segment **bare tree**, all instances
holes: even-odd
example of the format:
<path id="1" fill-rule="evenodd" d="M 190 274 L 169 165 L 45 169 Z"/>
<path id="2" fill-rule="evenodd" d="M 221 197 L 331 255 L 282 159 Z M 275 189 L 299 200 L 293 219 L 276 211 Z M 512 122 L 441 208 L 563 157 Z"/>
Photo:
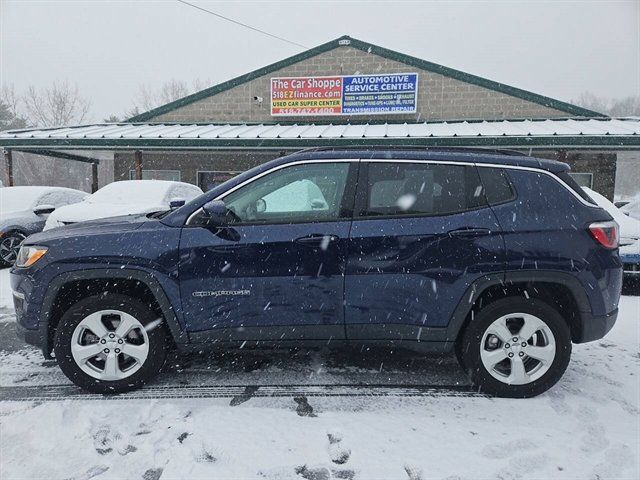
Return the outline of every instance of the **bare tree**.
<path id="1" fill-rule="evenodd" d="M 139 87 L 138 93 L 134 102 L 134 106 L 125 113 L 125 117 L 128 118 L 135 116 L 144 111 L 147 111 L 182 98 L 196 91 L 201 90 L 211 83 L 209 80 L 196 79 L 189 84 L 182 80 L 171 79 L 157 87 L 148 84 L 144 84 Z"/>
<path id="2" fill-rule="evenodd" d="M 583 93 L 575 100 L 571 102 L 597 112 L 615 116 L 636 116 L 640 115 L 640 96 L 632 96 L 616 99 L 612 99 L 599 96 L 587 91 Z"/>
<path id="3" fill-rule="evenodd" d="M 90 105 L 89 101 L 80 95 L 77 85 L 72 85 L 65 81 L 60 83 L 54 82 L 51 87 L 38 89 L 32 86 L 29 87 L 23 97 L 25 107 L 30 123 L 36 126 L 56 126 L 81 123 L 86 119 Z"/>
<path id="4" fill-rule="evenodd" d="M 18 129 L 27 127 L 27 120 L 21 113 L 18 107 L 19 103 L 19 99 L 15 92 L 13 85 L 4 85 L 0 91 L 0 130 Z"/>
<path id="5" fill-rule="evenodd" d="M 106 116 L 103 120 L 104 123 L 117 123 L 121 121 L 119 116 L 112 114 L 107 117 Z"/>
<path id="6" fill-rule="evenodd" d="M 610 110 L 610 114 L 616 116 L 640 116 L 640 96 L 631 96 L 618 99 L 613 99 Z"/>

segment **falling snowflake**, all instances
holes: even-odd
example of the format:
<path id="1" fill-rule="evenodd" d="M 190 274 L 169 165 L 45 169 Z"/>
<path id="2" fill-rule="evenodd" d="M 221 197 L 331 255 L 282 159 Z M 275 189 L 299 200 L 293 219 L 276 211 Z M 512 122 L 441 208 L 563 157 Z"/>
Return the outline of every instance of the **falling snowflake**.
<path id="1" fill-rule="evenodd" d="M 404 211 L 408 211 L 415 203 L 417 199 L 417 197 L 413 194 L 407 193 L 398 198 L 396 203 L 399 208 Z"/>

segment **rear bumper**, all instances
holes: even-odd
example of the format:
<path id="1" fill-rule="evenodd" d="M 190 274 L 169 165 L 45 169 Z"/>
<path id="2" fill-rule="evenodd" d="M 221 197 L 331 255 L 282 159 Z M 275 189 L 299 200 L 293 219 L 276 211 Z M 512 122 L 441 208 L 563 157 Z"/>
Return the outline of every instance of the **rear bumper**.
<path id="1" fill-rule="evenodd" d="M 618 309 L 616 309 L 605 316 L 594 316 L 586 311 L 581 313 L 582 318 L 579 332 L 576 332 L 573 338 L 573 343 L 584 343 L 594 341 L 603 338 L 613 327 L 617 319 L 618 313 Z"/>

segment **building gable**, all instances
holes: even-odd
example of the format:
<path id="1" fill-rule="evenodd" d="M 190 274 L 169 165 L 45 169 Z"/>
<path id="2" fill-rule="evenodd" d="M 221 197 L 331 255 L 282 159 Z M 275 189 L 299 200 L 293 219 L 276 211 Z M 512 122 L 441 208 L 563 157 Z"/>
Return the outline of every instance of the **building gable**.
<path id="1" fill-rule="evenodd" d="M 409 122 L 418 121 L 489 120 L 529 118 L 605 117 L 602 114 L 550 98 L 373 45 L 345 36 L 231 80 L 209 88 L 131 118 L 131 122 L 251 122 L 266 123 L 275 121 L 270 114 L 270 77 L 280 77 L 395 73 L 418 73 L 417 113 L 388 115 L 324 117 L 304 117 L 305 122 L 320 121 L 336 123 L 359 123 L 365 121 Z M 277 117 L 278 122 L 301 121 L 299 117 Z M 262 103 L 255 101 L 254 97 L 262 97 Z"/>

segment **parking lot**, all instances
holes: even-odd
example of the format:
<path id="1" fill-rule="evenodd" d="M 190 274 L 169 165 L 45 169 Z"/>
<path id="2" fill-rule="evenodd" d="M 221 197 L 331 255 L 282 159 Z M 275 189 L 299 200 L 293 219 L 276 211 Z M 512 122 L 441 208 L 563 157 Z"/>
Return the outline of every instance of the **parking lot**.
<path id="1" fill-rule="evenodd" d="M 13 332 L 15 317 L 7 299 L 7 270 L 1 270 L 2 300 L 0 315 L 0 409 L 3 433 L 0 440 L 5 457 L 3 478 L 141 478 L 195 478 L 318 479 L 327 478 L 396 479 L 549 478 L 637 478 L 640 353 L 638 349 L 638 320 L 640 316 L 640 296 L 622 296 L 619 322 L 604 340 L 575 346 L 572 361 L 562 381 L 542 396 L 526 400 L 497 399 L 475 393 L 453 357 L 424 357 L 405 351 L 355 349 L 334 351 L 235 351 L 218 354 L 173 355 L 158 380 L 138 391 L 118 396 L 89 395 L 69 383 L 52 360 L 43 360 L 41 353 L 17 340 Z M 33 453 L 30 463 L 20 460 L 24 450 Z M 47 438 L 57 438 L 54 448 Z"/>

